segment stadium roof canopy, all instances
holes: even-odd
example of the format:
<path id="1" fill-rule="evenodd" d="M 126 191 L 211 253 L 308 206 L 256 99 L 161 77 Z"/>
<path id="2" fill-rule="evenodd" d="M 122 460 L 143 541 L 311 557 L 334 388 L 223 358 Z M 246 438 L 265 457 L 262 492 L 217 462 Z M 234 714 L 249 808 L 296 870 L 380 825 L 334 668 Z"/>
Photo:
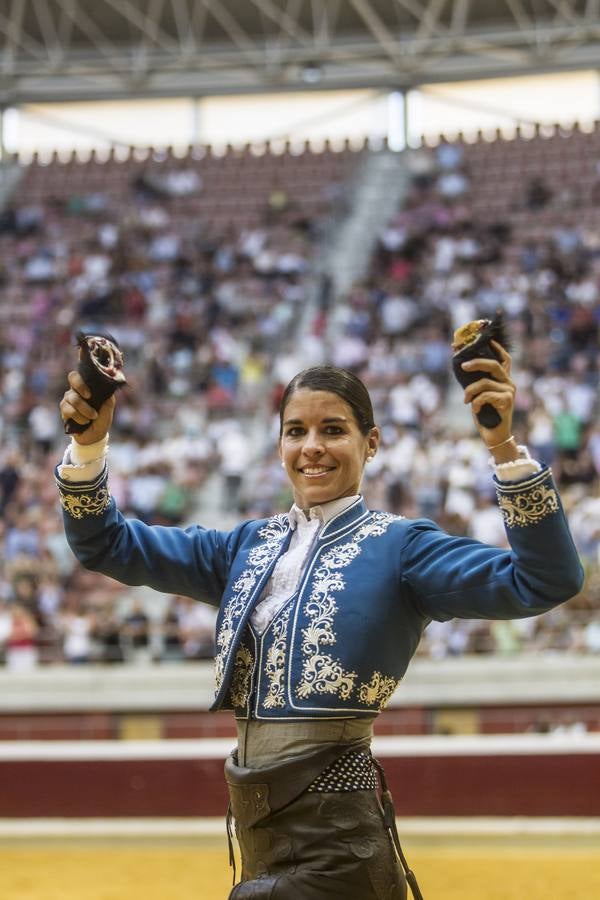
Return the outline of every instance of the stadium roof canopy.
<path id="1" fill-rule="evenodd" d="M 307 89 L 373 88 L 407 88 L 424 83 L 596 67 L 600 58 L 600 0 L 4 0 L 0 5 L 0 106 L 56 100 L 201 95 Z"/>

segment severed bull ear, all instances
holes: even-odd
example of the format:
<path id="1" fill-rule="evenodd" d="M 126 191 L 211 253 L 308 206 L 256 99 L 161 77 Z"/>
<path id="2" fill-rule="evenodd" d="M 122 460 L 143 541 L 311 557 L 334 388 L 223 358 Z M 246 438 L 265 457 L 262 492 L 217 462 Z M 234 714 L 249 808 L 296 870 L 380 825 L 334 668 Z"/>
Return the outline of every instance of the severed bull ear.
<path id="1" fill-rule="evenodd" d="M 124 356 L 115 338 L 111 334 L 85 333 L 80 331 L 75 335 L 80 351 L 78 371 L 92 393 L 87 402 L 95 409 L 99 410 L 103 403 L 117 390 L 127 384 L 123 370 Z M 65 423 L 65 433 L 70 434 L 78 434 L 84 432 L 91 423 L 80 424 L 69 418 Z"/>
<path id="2" fill-rule="evenodd" d="M 469 360 L 478 358 L 491 359 L 499 359 L 490 342 L 495 341 L 508 351 L 510 350 L 510 340 L 501 311 L 493 320 L 485 319 L 475 320 L 462 326 L 454 332 L 452 366 L 454 375 L 463 388 L 482 378 L 491 377 L 488 373 L 481 371 L 466 371 L 461 368 L 462 363 Z M 481 425 L 488 428 L 495 428 L 501 421 L 501 417 L 495 408 L 489 404 L 485 404 L 476 416 Z"/>

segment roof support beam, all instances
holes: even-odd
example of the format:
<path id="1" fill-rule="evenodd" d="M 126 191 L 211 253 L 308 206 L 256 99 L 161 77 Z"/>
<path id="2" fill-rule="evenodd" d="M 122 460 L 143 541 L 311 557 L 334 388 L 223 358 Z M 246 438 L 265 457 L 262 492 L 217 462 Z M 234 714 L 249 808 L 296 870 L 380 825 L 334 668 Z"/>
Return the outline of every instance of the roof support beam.
<path id="1" fill-rule="evenodd" d="M 201 43 L 204 38 L 205 28 L 207 16 L 207 8 L 201 3 L 195 2 L 193 5 L 191 17 L 191 26 L 195 41 Z"/>
<path id="2" fill-rule="evenodd" d="M 556 10 L 556 16 L 555 20 L 558 24 L 562 21 L 571 24 L 575 24 L 580 22 L 580 18 L 574 10 L 570 1 L 568 0 L 548 0 L 550 6 Z"/>
<path id="3" fill-rule="evenodd" d="M 397 41 L 370 4 L 365 0 L 351 0 L 352 4 L 384 51 L 385 53 L 395 65 L 399 65 L 401 60 Z"/>
<path id="4" fill-rule="evenodd" d="M 26 0 L 13 0 L 9 15 L 0 14 L 0 32 L 7 37 L 7 45 L 3 62 L 3 70 L 6 74 L 15 68 L 18 47 L 37 59 L 43 60 L 47 59 L 44 47 L 24 32 L 23 27 L 23 22 Z"/>
<path id="5" fill-rule="evenodd" d="M 146 16 L 140 12 L 138 8 L 129 0 L 105 0 L 103 1 L 121 15 L 143 34 L 150 41 L 167 51 L 173 50 L 174 44 L 173 39 L 161 29 L 156 18 L 152 17 L 150 10 L 152 8 L 152 4 Z"/>
<path id="6" fill-rule="evenodd" d="M 303 88 L 300 73 L 309 61 L 321 65 L 320 89 L 403 86 L 518 73 L 596 67 L 600 54 L 600 0 L 489 0 L 482 4 L 467 0 L 324 0 L 123 0 L 0 0 L 0 58 L 1 98 L 6 104 L 126 96 L 134 89 L 139 96 L 172 96 Z"/>
<path id="7" fill-rule="evenodd" d="M 186 0 L 170 0 L 179 42 L 182 47 L 194 40 L 194 36 L 192 32 L 192 23 L 189 8 Z M 205 12 L 204 7 L 196 7 L 201 9 Z"/>
<path id="8" fill-rule="evenodd" d="M 315 46 L 322 50 L 330 46 L 330 29 L 336 18 L 339 11 L 340 0 L 333 0 L 328 4 L 324 4 L 316 0 L 311 0 L 311 9 L 312 15 Z"/>
<path id="9" fill-rule="evenodd" d="M 460 34 L 464 33 L 466 27 L 470 9 L 470 4 L 471 0 L 454 0 L 450 30 L 454 34 Z"/>
<path id="10" fill-rule="evenodd" d="M 440 28 L 439 22 L 439 18 L 447 0 L 430 0 L 423 12 L 421 21 L 417 30 L 417 39 L 421 38 L 430 37 L 435 34 L 440 33 L 446 30 L 445 28 Z"/>
<path id="11" fill-rule="evenodd" d="M 299 24 L 299 19 L 303 2 L 303 0 L 287 0 L 285 11 L 285 15 L 289 17 L 295 23 Z M 309 44 L 314 42 L 314 29 L 312 33 L 306 29 L 305 33 Z"/>
<path id="12" fill-rule="evenodd" d="M 306 45 L 312 45 L 311 36 L 300 26 L 296 20 L 289 15 L 287 11 L 279 9 L 271 0 L 251 0 L 254 6 L 269 19 L 277 24 L 283 32 L 300 43 Z"/>
<path id="13" fill-rule="evenodd" d="M 163 11 L 165 0 L 149 0 L 146 17 L 149 28 L 145 28 L 140 34 L 140 40 L 134 55 L 136 78 L 147 77 L 150 67 L 150 60 L 151 46 L 150 29 L 152 29 L 155 23 L 159 21 Z"/>
<path id="14" fill-rule="evenodd" d="M 33 5 L 40 27 L 41 32 L 49 59 L 53 60 L 55 64 L 62 56 L 58 34 L 48 6 L 45 0 L 33 0 Z"/>
<path id="15" fill-rule="evenodd" d="M 73 24 L 81 30 L 86 35 L 98 52 L 112 63 L 118 58 L 122 57 L 123 53 L 111 42 L 84 10 L 80 4 L 77 5 L 70 0 L 55 0 L 59 5 L 67 16 L 72 20 Z"/>
<path id="16" fill-rule="evenodd" d="M 342 9 L 342 4 L 345 0 L 331 0 L 327 4 L 326 8 L 327 12 L 327 21 L 330 34 L 332 35 L 337 26 Z"/>
<path id="17" fill-rule="evenodd" d="M 533 28 L 534 24 L 523 5 L 522 0 L 506 0 L 506 3 L 515 22 L 519 29 L 523 31 Z"/>
<path id="18" fill-rule="evenodd" d="M 219 23 L 233 43 L 245 57 L 254 69 L 261 69 L 264 64 L 264 54 L 255 42 L 249 37 L 229 11 L 219 0 L 199 0 Z"/>
<path id="19" fill-rule="evenodd" d="M 587 0 L 586 4 L 585 15 L 585 19 L 594 23 L 597 22 L 600 17 L 600 0 Z"/>
<path id="20" fill-rule="evenodd" d="M 180 42 L 183 43 L 191 28 L 191 19 L 189 7 L 186 0 L 170 0 L 171 6 L 173 13 L 175 25 Z"/>
<path id="21" fill-rule="evenodd" d="M 22 21 L 24 9 L 24 0 L 13 0 L 13 7 L 4 28 L 0 20 L 0 33 L 4 34 L 6 39 L 2 63 L 2 74 L 7 75 L 12 74 L 16 55 L 16 47 L 20 45 Z"/>
<path id="22" fill-rule="evenodd" d="M 181 59 L 186 62 L 198 52 L 198 45 L 202 42 L 207 15 L 207 8 L 200 3 L 193 3 L 191 12 L 187 0 L 171 0 L 175 24 L 179 41 Z"/>
<path id="23" fill-rule="evenodd" d="M 65 8 L 59 8 L 59 15 L 57 27 L 58 42 L 61 49 L 61 54 L 63 59 L 68 55 L 73 27 L 73 15 L 68 15 Z M 74 6 L 75 0 L 66 0 L 65 6 L 69 6 L 72 10 Z"/>
<path id="24" fill-rule="evenodd" d="M 420 23 L 423 17 L 423 4 L 415 0 L 394 0 L 398 5 L 410 13 Z"/>

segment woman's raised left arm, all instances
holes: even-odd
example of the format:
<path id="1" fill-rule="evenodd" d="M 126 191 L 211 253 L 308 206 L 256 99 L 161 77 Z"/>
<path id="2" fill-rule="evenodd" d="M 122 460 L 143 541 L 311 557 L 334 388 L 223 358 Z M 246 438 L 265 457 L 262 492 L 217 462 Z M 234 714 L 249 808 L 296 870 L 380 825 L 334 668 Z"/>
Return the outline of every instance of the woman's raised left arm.
<path id="1" fill-rule="evenodd" d="M 493 341 L 498 360 L 478 359 L 463 364 L 467 370 L 485 372 L 485 376 L 467 387 L 464 394 L 465 403 L 470 403 L 476 426 L 496 465 L 495 488 L 511 551 L 494 548 L 470 539 L 446 534 L 431 522 L 419 519 L 409 525 L 402 563 L 402 578 L 423 613 L 431 618 L 440 620 L 456 617 L 492 618 L 517 618 L 541 613 L 577 594 L 583 584 L 583 571 L 550 469 L 530 459 L 524 448 L 518 446 L 512 434 L 515 387 L 510 375 L 511 359 L 507 351 Z M 491 404 L 498 412 L 502 420 L 493 428 L 487 428 L 478 421 L 477 414 L 485 404 Z"/>

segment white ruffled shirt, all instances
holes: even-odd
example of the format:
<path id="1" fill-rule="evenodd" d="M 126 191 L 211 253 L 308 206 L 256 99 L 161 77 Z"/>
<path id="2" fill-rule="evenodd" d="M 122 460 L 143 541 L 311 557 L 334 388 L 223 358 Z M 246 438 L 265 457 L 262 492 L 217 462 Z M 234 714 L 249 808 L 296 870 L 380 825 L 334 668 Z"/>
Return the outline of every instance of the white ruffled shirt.
<path id="1" fill-rule="evenodd" d="M 289 523 L 293 532 L 288 550 L 280 557 L 260 599 L 251 616 L 251 624 L 259 634 L 263 632 L 279 611 L 298 589 L 307 557 L 325 524 L 358 500 L 360 495 L 355 495 L 337 499 L 311 508 L 305 511 L 294 504 L 289 513 Z"/>
<path id="2" fill-rule="evenodd" d="M 251 616 L 252 627 L 261 635 L 279 611 L 298 589 L 308 555 L 325 524 L 354 503 L 360 495 L 340 498 L 302 511 L 295 503 L 289 513 L 290 526 L 293 532 L 288 550 L 280 557 L 260 599 Z M 100 475 L 104 467 L 108 450 L 108 435 L 103 439 L 91 445 L 80 445 L 73 438 L 64 455 L 62 463 L 58 468 L 59 477 L 70 482 L 91 481 Z M 520 459 L 499 465 L 491 464 L 498 479 L 505 482 L 517 481 L 541 470 L 540 464 L 531 458 L 526 447 L 519 446 Z"/>

